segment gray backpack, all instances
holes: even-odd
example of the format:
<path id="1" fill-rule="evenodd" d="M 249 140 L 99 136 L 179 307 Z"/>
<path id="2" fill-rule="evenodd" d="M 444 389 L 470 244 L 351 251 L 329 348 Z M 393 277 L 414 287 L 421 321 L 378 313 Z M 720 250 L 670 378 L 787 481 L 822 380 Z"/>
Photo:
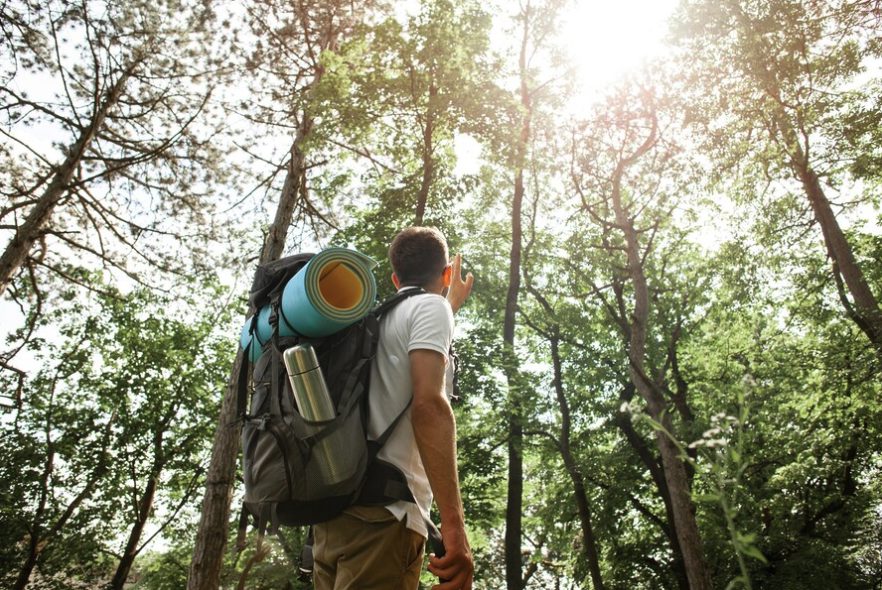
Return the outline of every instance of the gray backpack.
<path id="1" fill-rule="evenodd" d="M 259 267 L 250 297 L 251 308 L 256 311 L 268 303 L 271 307 L 270 322 L 273 335 L 263 346 L 263 351 L 251 370 L 249 350 L 245 350 L 239 378 L 238 411 L 243 422 L 242 441 L 245 496 L 240 525 L 240 539 L 244 540 L 244 532 L 250 519 L 255 519 L 260 534 L 275 532 L 279 525 L 308 525 L 332 519 L 352 504 L 383 505 L 399 500 L 414 501 L 405 477 L 396 467 L 377 459 L 376 455 L 406 410 L 401 412 L 377 441 L 367 441 L 366 431 L 371 362 L 376 352 L 382 315 L 408 297 L 425 292 L 418 288 L 403 290 L 380 305 L 356 324 L 324 338 L 279 337 L 278 322 L 286 320 L 280 315 L 279 301 L 284 285 L 310 258 L 311 254 L 299 254 Z M 333 419 L 318 423 L 307 422 L 298 411 L 282 359 L 283 350 L 305 343 L 314 347 L 336 414 Z"/>

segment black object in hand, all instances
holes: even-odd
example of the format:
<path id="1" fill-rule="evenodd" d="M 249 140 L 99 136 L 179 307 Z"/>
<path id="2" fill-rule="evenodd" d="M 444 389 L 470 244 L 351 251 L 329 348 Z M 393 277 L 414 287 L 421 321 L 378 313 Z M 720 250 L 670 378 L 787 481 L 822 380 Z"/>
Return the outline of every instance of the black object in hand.
<path id="1" fill-rule="evenodd" d="M 432 521 L 427 521 L 428 535 L 428 540 L 431 547 L 432 551 L 436 557 L 440 558 L 444 556 L 446 552 L 441 534 L 436 525 Z M 441 583 L 443 583 L 449 580 L 447 580 L 438 578 Z"/>

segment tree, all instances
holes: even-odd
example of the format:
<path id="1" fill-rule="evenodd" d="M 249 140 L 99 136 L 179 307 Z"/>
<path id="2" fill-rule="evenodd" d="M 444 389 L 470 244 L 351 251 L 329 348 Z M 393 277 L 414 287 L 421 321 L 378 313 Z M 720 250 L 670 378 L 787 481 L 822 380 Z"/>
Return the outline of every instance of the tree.
<path id="1" fill-rule="evenodd" d="M 254 5 L 250 20 L 260 41 L 248 64 L 252 70 L 266 70 L 274 85 L 268 86 L 273 103 L 259 106 L 255 118 L 272 123 L 293 128 L 293 137 L 282 164 L 274 166 L 264 184 L 269 188 L 278 174 L 284 173 L 276 210 L 261 248 L 259 263 L 265 263 L 279 258 L 285 250 L 286 241 L 295 211 L 302 211 L 304 224 L 321 219 L 321 215 L 309 201 L 306 173 L 310 166 L 306 156 L 306 145 L 311 139 L 317 115 L 310 90 L 319 84 L 324 73 L 323 55 L 337 47 L 339 36 L 350 29 L 354 21 L 371 3 L 354 4 L 347 2 L 301 2 L 295 5 L 269 1 Z M 190 567 L 188 586 L 189 590 L 217 588 L 219 582 L 227 538 L 230 507 L 235 479 L 241 424 L 236 415 L 236 403 L 239 375 L 242 368 L 241 349 L 236 358 L 222 403 L 213 442 L 196 542 Z M 278 113 L 274 103 L 284 99 L 285 108 Z M 297 64 L 290 69 L 290 60 Z"/>
<path id="2" fill-rule="evenodd" d="M 4 451 L 14 467 L 3 474 L 8 503 L 4 503 L 10 512 L 3 516 L 7 526 L 6 535 L 9 549 L 23 547 L 23 555 L 13 549 L 6 567 L 15 557 L 20 559 L 15 575 L 7 578 L 11 588 L 18 590 L 25 589 L 37 565 L 57 548 L 62 553 L 97 556 L 98 547 L 86 531 L 95 529 L 95 521 L 103 516 L 88 508 L 86 503 L 106 476 L 109 466 L 110 438 L 113 416 L 98 422 L 95 415 L 73 410 L 66 395 L 57 395 L 58 380 L 61 375 L 57 373 L 35 382 L 40 393 L 33 392 L 35 399 L 23 420 L 35 421 L 23 430 L 16 429 L 4 436 Z M 20 469 L 31 480 L 16 473 Z M 59 495 L 62 490 L 70 495 Z"/>
<path id="3" fill-rule="evenodd" d="M 517 374 L 518 366 L 515 351 L 516 319 L 521 282 L 521 267 L 523 232 L 522 227 L 522 212 L 525 189 L 524 175 L 527 167 L 537 100 L 541 100 L 542 92 L 551 80 L 538 81 L 537 70 L 548 64 L 536 63 L 547 57 L 539 53 L 548 32 L 554 26 L 561 3 L 549 2 L 534 5 L 531 0 L 519 5 L 519 12 L 515 19 L 520 26 L 520 43 L 518 49 L 518 71 L 520 110 L 517 131 L 511 150 L 511 169 L 513 176 L 513 190 L 511 204 L 511 241 L 507 290 L 503 323 L 503 341 L 506 354 L 503 368 L 505 372 L 509 390 L 508 456 L 509 460 L 505 542 L 506 566 L 506 585 L 509 590 L 519 590 L 524 586 L 521 553 L 523 498 L 523 409 Z"/>
<path id="4" fill-rule="evenodd" d="M 96 533 L 104 519 L 103 513 L 90 507 L 88 503 L 106 477 L 112 462 L 112 430 L 117 417 L 96 405 L 83 405 L 78 382 L 89 382 L 92 357 L 88 346 L 91 322 L 65 326 L 61 331 L 67 342 L 60 350 L 40 340 L 30 344 L 44 349 L 43 369 L 27 383 L 28 404 L 16 411 L 13 420 L 4 422 L 1 451 L 8 460 L 2 471 L 4 500 L 3 505 L 3 577 L 10 587 L 19 590 L 26 586 L 38 564 L 58 554 L 79 555 L 94 559 L 98 553 Z M 58 314 L 43 316 L 42 321 L 59 320 Z M 79 310 L 75 303 L 68 309 Z"/>
<path id="5" fill-rule="evenodd" d="M 101 580 L 109 566 L 104 545 L 113 545 L 118 531 L 129 525 L 129 537 L 110 586 L 121 588 L 137 555 L 190 501 L 200 475 L 209 413 L 215 383 L 229 362 L 229 342 L 213 337 L 225 311 L 208 308 L 203 318 L 176 319 L 160 311 L 179 304 L 140 292 L 127 297 L 117 294 L 102 300 L 97 310 L 79 304 L 72 295 L 64 312 L 55 311 L 41 319 L 58 326 L 62 341 L 56 345 L 40 341 L 42 368 L 27 384 L 28 403 L 16 411 L 13 421 L 4 423 L 4 451 L 11 454 L 13 469 L 3 469 L 3 484 L 10 501 L 4 504 L 4 521 L 9 525 L 4 534 L 11 552 L 4 558 L 21 560 L 13 588 L 25 588 L 37 567 L 47 574 L 71 572 L 78 563 L 92 563 L 90 575 Z M 147 542 L 141 538 L 145 525 L 159 504 L 170 506 L 163 522 Z"/>
<path id="6" fill-rule="evenodd" d="M 68 260 L 72 254 L 112 267 L 138 281 L 142 265 L 173 272 L 184 263 L 170 252 L 151 248 L 159 241 L 173 239 L 186 240 L 192 229 L 184 229 L 188 220 L 203 228 L 195 237 L 208 235 L 209 204 L 202 198 L 214 179 L 216 155 L 208 142 L 201 120 L 211 88 L 206 69 L 212 67 L 204 57 L 206 22 L 210 14 L 201 3 L 118 3 L 83 0 L 79 2 L 11 3 L 4 5 L 4 83 L 0 92 L 0 111 L 4 116 L 2 132 L 10 143 L 0 156 L 7 203 L 0 211 L 0 219 L 7 241 L 0 258 L 0 295 L 9 290 L 23 268 L 31 289 L 22 292 L 40 296 L 39 275 L 47 271 L 75 283 L 79 281 Z M 52 141 L 40 141 L 41 132 L 49 134 Z"/>
<path id="7" fill-rule="evenodd" d="M 407 207 L 414 210 L 405 223 L 421 225 L 437 217 L 431 209 L 450 208 L 442 199 L 453 164 L 453 140 L 456 133 L 471 133 L 482 139 L 493 135 L 508 98 L 493 80 L 494 62 L 489 50 L 490 15 L 484 6 L 472 1 L 454 3 L 447 0 L 427 0 L 418 4 L 418 12 L 404 17 L 388 16 L 377 22 L 366 22 L 327 62 L 328 70 L 323 82 L 328 98 L 328 128 L 338 135 L 331 140 L 373 166 L 364 182 L 378 194 L 383 192 L 382 188 L 407 193 Z M 338 100 L 340 91 L 348 93 L 346 102 Z"/>
<path id="8" fill-rule="evenodd" d="M 582 536 L 582 547 L 588 566 L 592 587 L 598 590 L 605 588 L 600 567 L 598 539 L 594 531 L 591 503 L 588 496 L 586 479 L 577 461 L 573 447 L 573 417 L 570 403 L 565 387 L 563 361 L 561 352 L 562 328 L 554 307 L 547 297 L 533 285 L 528 276 L 527 281 L 527 290 L 537 301 L 548 318 L 548 325 L 540 325 L 529 319 L 524 319 L 534 330 L 548 342 L 552 366 L 552 385 L 560 415 L 559 430 L 557 434 L 546 431 L 540 432 L 549 438 L 558 451 L 572 484 Z"/>
<path id="9" fill-rule="evenodd" d="M 882 309 L 866 278 L 866 270 L 858 261 L 828 194 L 860 173 L 873 153 L 870 141 L 879 128 L 880 110 L 865 106 L 872 101 L 863 89 L 849 89 L 849 84 L 882 49 L 877 42 L 880 23 L 877 4 L 863 1 L 805 2 L 775 0 L 753 3 L 730 0 L 726 2 L 689 2 L 682 6 L 679 19 L 682 43 L 695 59 L 704 97 L 695 97 L 699 104 L 716 114 L 708 122 L 717 149 L 731 150 L 723 161 L 735 161 L 747 155 L 772 181 L 790 173 L 799 183 L 815 223 L 819 224 L 831 266 L 831 277 L 846 315 L 856 323 L 877 350 L 882 352 Z"/>
<path id="10" fill-rule="evenodd" d="M 128 526 L 128 537 L 108 588 L 122 589 L 137 557 L 193 500 L 203 476 L 215 392 L 229 368 L 233 343 L 217 337 L 217 327 L 229 325 L 228 309 L 207 307 L 203 316 L 184 321 L 156 314 L 154 310 L 177 304 L 140 291 L 121 301 L 106 300 L 104 318 L 113 328 L 112 335 L 97 348 L 105 359 L 106 390 L 98 393 L 114 405 L 117 420 L 114 445 L 116 460 L 110 504 L 115 505 L 121 527 Z M 161 517 L 150 537 L 143 539 L 147 523 Z M 216 293 L 205 289 L 201 295 L 207 299 Z M 190 307 L 197 307 L 202 302 L 192 301 Z"/>
<path id="11" fill-rule="evenodd" d="M 688 427 L 694 418 L 686 400 L 686 385 L 679 372 L 676 353 L 680 325 L 676 325 L 670 334 L 659 333 L 667 326 L 653 326 L 652 302 L 647 265 L 674 207 L 670 201 L 676 192 L 673 172 L 679 147 L 665 136 L 666 124 L 660 123 L 656 97 L 652 88 L 626 87 L 608 102 L 607 108 L 589 123 L 593 132 L 576 134 L 573 170 L 573 180 L 581 201 L 581 209 L 600 230 L 600 245 L 609 260 L 606 280 L 612 284 L 608 290 L 594 284 L 593 291 L 619 329 L 627 355 L 627 381 L 644 401 L 649 415 L 656 424 L 655 441 L 661 460 L 658 481 L 669 496 L 671 523 L 684 563 L 690 588 L 711 588 L 710 572 L 705 559 L 690 490 L 693 470 L 682 460 L 677 431 L 669 409 L 671 404 Z M 669 341 L 666 351 L 653 345 L 663 337 Z M 666 384 L 671 376 L 676 386 L 672 388 Z M 605 293 L 612 290 L 612 301 Z M 655 463 L 647 457 L 647 465 Z"/>

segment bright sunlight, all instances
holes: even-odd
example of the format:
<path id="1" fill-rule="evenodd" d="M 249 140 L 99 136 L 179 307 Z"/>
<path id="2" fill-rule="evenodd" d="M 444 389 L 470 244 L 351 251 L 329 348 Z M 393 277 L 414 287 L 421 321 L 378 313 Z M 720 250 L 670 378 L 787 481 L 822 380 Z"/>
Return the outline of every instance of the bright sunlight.
<path id="1" fill-rule="evenodd" d="M 563 27 L 560 32 L 560 39 L 567 48 L 568 58 L 572 60 L 579 87 L 577 94 L 594 94 L 640 66 L 646 60 L 662 54 L 665 49 L 663 43 L 667 28 L 667 22 L 677 3 L 673 0 L 622 0 L 614 2 L 598 0 L 581 0 L 570 7 L 570 16 L 562 18 Z"/>

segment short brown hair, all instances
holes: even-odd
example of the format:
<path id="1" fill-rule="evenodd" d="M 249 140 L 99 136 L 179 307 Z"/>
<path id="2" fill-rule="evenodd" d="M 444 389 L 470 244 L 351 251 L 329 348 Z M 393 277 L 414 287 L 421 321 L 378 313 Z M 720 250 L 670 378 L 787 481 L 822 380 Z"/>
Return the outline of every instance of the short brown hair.
<path id="1" fill-rule="evenodd" d="M 414 226 L 406 228 L 397 234 L 389 249 L 389 256 L 392 268 L 399 280 L 401 286 L 417 286 L 424 287 L 441 274 L 448 263 L 448 251 L 446 239 L 437 228 L 431 227 Z"/>

